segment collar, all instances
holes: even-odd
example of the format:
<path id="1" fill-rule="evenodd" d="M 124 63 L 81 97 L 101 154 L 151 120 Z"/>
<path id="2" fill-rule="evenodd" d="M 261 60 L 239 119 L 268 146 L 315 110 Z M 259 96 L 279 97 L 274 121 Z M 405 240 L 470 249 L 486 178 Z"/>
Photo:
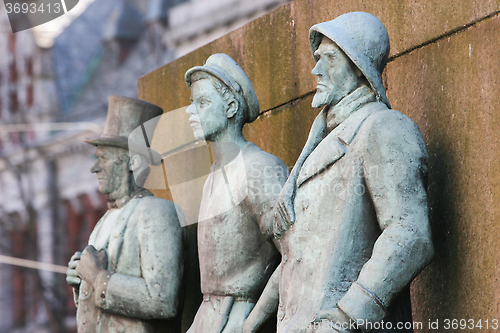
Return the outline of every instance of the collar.
<path id="1" fill-rule="evenodd" d="M 366 104 L 372 102 L 376 101 L 376 95 L 371 88 L 366 85 L 362 85 L 348 95 L 341 99 L 335 106 L 331 107 L 326 116 L 326 133 L 330 132 L 338 126 L 352 114 Z"/>
<path id="2" fill-rule="evenodd" d="M 387 109 L 386 105 L 380 102 L 371 102 L 360 106 L 358 112 L 352 112 L 349 117 L 328 134 L 308 155 L 301 166 L 297 179 L 297 186 L 301 186 L 305 181 L 322 172 L 330 165 L 335 163 L 347 153 L 348 147 L 352 142 L 364 121 L 368 116 L 381 110 Z"/>
<path id="3" fill-rule="evenodd" d="M 241 154 L 242 154 L 249 149 L 257 146 L 251 142 L 248 141 L 244 147 L 237 152 L 239 153 L 234 154 L 234 157 L 227 163 L 223 166 L 225 167 L 232 162 Z M 214 161 L 210 168 L 210 173 L 212 173 L 219 169 L 220 169 L 220 165 L 219 161 Z"/>
<path id="4" fill-rule="evenodd" d="M 141 198 L 147 196 L 152 196 L 153 194 L 146 189 L 142 188 L 139 188 L 133 192 L 129 195 L 117 200 L 113 202 L 108 202 L 108 208 L 111 209 L 119 209 L 125 206 L 131 199 L 136 198 Z"/>
<path id="5" fill-rule="evenodd" d="M 353 140 L 365 119 L 371 114 L 376 111 L 387 109 L 387 107 L 383 102 L 370 102 L 359 107 L 356 112 L 351 113 L 349 117 L 345 120 L 333 130 L 329 133 L 325 139 L 329 137 L 334 137 L 338 138 L 343 145 L 349 145 Z"/>

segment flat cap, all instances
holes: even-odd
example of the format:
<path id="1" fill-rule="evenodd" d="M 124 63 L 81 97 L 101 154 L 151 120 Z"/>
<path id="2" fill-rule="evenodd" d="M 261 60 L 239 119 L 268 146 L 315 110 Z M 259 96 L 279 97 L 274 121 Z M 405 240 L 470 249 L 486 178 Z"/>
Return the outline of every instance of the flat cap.
<path id="1" fill-rule="evenodd" d="M 185 75 L 185 80 L 188 87 L 191 87 L 191 77 L 193 73 L 200 71 L 205 72 L 215 77 L 225 84 L 233 93 L 242 95 L 248 107 L 247 122 L 253 122 L 258 117 L 260 109 L 258 99 L 252 84 L 248 76 L 243 70 L 232 58 L 225 54 L 220 53 L 211 55 L 203 66 L 196 66 L 188 70 Z"/>

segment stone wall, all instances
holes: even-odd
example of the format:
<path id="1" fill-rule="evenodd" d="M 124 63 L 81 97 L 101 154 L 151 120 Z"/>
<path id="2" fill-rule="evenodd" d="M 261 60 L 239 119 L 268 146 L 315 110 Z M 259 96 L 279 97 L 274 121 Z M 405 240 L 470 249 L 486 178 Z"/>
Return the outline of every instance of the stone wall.
<path id="1" fill-rule="evenodd" d="M 500 2 L 491 0 L 473 1 L 465 0 L 375 1 L 353 0 L 346 1 L 310 0 L 296 0 L 193 52 L 142 77 L 139 81 L 139 97 L 161 106 L 167 111 L 189 105 L 190 91 L 184 83 L 184 72 L 191 67 L 202 64 L 210 54 L 222 52 L 231 55 L 250 76 L 260 101 L 261 114 L 255 122 L 247 125 L 244 132 L 247 138 L 292 166 L 304 145 L 311 124 L 318 111 L 310 107 L 317 80 L 310 73 L 314 63 L 308 43 L 308 30 L 313 24 L 332 19 L 348 11 L 366 11 L 377 15 L 388 29 L 391 41 L 391 56 L 384 77 L 392 107 L 411 117 L 419 126 L 425 137 L 429 154 L 429 190 L 430 216 L 437 256 L 412 285 L 413 320 L 424 323 L 416 332 L 445 332 L 445 319 L 473 319 L 476 325 L 481 318 L 482 329 L 476 328 L 468 331 L 493 331 L 492 319 L 500 319 L 500 248 L 496 241 L 500 235 L 500 184 L 500 142 L 497 132 L 500 122 Z M 196 290 L 189 286 L 185 321 L 195 311 L 188 306 L 197 306 Z M 428 328 L 429 321 L 439 320 L 439 330 Z M 156 195 L 168 197 L 168 192 L 156 191 Z M 197 267 L 192 260 L 191 268 Z"/>

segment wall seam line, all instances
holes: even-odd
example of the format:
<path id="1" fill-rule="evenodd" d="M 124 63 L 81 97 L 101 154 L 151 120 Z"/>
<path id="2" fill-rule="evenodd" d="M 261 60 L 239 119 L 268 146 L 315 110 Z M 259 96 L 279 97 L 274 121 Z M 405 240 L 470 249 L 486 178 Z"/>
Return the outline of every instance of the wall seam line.
<path id="1" fill-rule="evenodd" d="M 487 15 L 483 17 L 477 19 L 460 27 L 456 28 L 434 38 L 403 51 L 392 56 L 388 59 L 388 63 L 389 63 L 416 50 L 449 37 L 455 35 L 468 29 L 492 18 L 500 15 L 500 9 Z M 297 101 L 315 93 L 316 89 L 307 93 L 296 98 L 281 104 L 265 110 L 259 113 L 259 118 L 264 117 L 270 114 L 275 112 L 279 109 L 292 104 Z"/>
<path id="2" fill-rule="evenodd" d="M 416 50 L 424 47 L 428 45 L 449 37 L 455 35 L 468 29 L 492 18 L 500 15 L 500 9 L 483 17 L 479 18 L 476 20 L 466 24 L 466 25 L 456 28 L 434 38 L 415 46 L 396 54 L 392 56 L 388 59 L 388 63 L 393 61 L 398 58 L 406 55 Z"/>
<path id="3" fill-rule="evenodd" d="M 271 108 L 265 110 L 259 113 L 259 117 L 268 115 L 268 114 L 273 112 L 277 110 L 286 106 L 291 105 L 295 102 L 300 100 L 306 97 L 315 93 L 317 91 L 315 90 L 312 91 L 293 99 L 286 102 Z"/>

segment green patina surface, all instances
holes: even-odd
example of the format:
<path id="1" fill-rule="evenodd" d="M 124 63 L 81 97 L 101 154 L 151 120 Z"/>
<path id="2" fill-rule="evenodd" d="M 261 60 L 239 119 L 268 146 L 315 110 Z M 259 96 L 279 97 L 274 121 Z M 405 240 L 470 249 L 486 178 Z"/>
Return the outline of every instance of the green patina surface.
<path id="1" fill-rule="evenodd" d="M 316 83 L 310 72 L 314 64 L 308 42 L 308 30 L 313 24 L 332 19 L 345 12 L 363 10 L 377 15 L 387 27 L 391 40 L 393 60 L 389 64 L 384 77 L 392 106 L 413 119 L 423 132 L 429 151 L 429 190 L 430 214 L 436 248 L 436 258 L 412 285 L 414 320 L 424 322 L 424 329 L 415 332 L 442 332 L 443 326 L 437 331 L 426 328 L 428 320 L 461 319 L 497 319 L 500 308 L 499 282 L 500 270 L 500 249 L 497 243 L 500 233 L 500 162 L 500 145 L 497 130 L 500 126 L 500 61 L 500 19 L 496 17 L 480 20 L 500 11 L 499 1 L 487 0 L 478 2 L 466 0 L 454 1 L 381 1 L 348 0 L 332 2 L 325 0 L 296 0 L 193 52 L 142 77 L 139 81 L 139 97 L 159 105 L 169 111 L 189 104 L 190 91 L 184 83 L 184 72 L 191 67 L 203 64 L 211 53 L 226 53 L 238 61 L 252 80 L 260 101 L 261 114 L 255 122 L 246 126 L 244 132 L 247 138 L 292 166 L 306 141 L 309 128 L 318 111 L 309 106 Z M 191 275 L 184 316 L 185 330 L 200 303 L 199 290 L 192 289 L 198 278 Z M 192 227 L 189 258 L 191 269 L 196 270 L 195 229 Z M 156 191 L 157 196 L 167 196 L 169 191 Z M 479 21 L 476 25 L 464 30 L 458 30 Z"/>
<path id="2" fill-rule="evenodd" d="M 500 212 L 500 143 L 498 139 L 500 91 L 500 43 L 497 37 L 500 32 L 500 17 L 495 17 L 450 37 L 428 45 L 394 61 L 388 66 L 387 75 L 390 79 L 388 92 L 393 107 L 401 110 L 417 122 L 426 139 L 429 155 L 429 192 L 430 214 L 436 250 L 434 262 L 414 281 L 413 292 L 415 319 L 422 320 L 433 319 L 493 319 L 498 318 L 500 297 L 495 291 L 499 288 L 500 259 L 498 244 Z"/>

